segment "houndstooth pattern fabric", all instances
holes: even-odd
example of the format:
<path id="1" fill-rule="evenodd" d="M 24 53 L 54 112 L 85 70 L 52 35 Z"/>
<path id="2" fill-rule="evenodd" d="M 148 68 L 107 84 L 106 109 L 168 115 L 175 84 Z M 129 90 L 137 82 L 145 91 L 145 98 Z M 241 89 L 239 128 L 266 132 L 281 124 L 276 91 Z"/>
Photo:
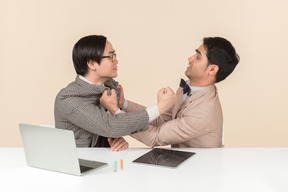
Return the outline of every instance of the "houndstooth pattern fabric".
<path id="1" fill-rule="evenodd" d="M 100 103 L 100 98 L 105 89 L 115 89 L 119 100 L 119 91 L 116 87 L 118 83 L 112 79 L 107 81 L 104 86 L 90 84 L 82 80 L 77 76 L 75 81 L 71 83 L 65 88 L 60 91 L 56 97 L 54 108 L 55 126 L 58 128 L 72 130 L 74 133 L 77 147 L 93 147 L 98 146 L 97 141 L 101 136 L 114 138 L 139 132 L 148 129 L 149 118 L 145 109 L 131 113 L 121 113 L 116 115 L 112 115 L 106 112 L 106 110 Z"/>

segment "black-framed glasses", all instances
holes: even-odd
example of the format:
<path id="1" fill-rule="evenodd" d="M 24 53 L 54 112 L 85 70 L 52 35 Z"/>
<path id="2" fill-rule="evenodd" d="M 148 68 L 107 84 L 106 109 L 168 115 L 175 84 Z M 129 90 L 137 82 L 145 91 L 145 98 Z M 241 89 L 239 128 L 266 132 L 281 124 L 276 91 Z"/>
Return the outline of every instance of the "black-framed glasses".
<path id="1" fill-rule="evenodd" d="M 111 58 L 113 63 L 116 59 L 116 53 L 112 54 L 114 55 L 107 56 L 103 56 L 100 58 Z"/>

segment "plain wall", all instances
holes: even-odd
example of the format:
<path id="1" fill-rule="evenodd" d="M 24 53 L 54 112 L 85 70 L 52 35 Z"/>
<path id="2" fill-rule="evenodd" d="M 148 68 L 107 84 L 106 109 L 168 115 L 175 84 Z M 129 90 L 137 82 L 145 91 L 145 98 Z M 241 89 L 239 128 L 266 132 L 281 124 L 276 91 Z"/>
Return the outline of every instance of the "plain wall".
<path id="1" fill-rule="evenodd" d="M 225 147 L 288 147 L 288 120 L 287 116 L 288 102 L 288 79 L 287 75 L 288 67 L 287 55 L 288 49 L 288 0 L 221 0 L 217 1 L 181 0 L 111 0 L 107 1 L 87 0 L 49 0 L 45 1 L 31 0 L 0 0 L 0 62 L 1 66 L 0 77 L 0 147 L 15 147 L 22 146 L 18 123 L 39 124 L 54 124 L 54 101 L 56 94 L 76 77 L 72 61 L 72 49 L 74 45 L 81 37 L 92 34 L 101 34 L 107 36 L 117 53 L 118 65 L 118 76 L 116 80 L 120 82 L 124 88 L 126 98 L 148 106 L 155 104 L 157 91 L 162 87 L 169 85 L 175 92 L 182 77 L 186 79 L 184 72 L 188 65 L 187 59 L 192 55 L 202 42 L 202 38 L 208 36 L 223 36 L 232 42 L 241 58 L 240 63 L 230 77 L 221 83 L 217 84 L 223 109 L 225 129 Z M 128 139 L 131 147 L 142 146 L 132 139 Z"/>

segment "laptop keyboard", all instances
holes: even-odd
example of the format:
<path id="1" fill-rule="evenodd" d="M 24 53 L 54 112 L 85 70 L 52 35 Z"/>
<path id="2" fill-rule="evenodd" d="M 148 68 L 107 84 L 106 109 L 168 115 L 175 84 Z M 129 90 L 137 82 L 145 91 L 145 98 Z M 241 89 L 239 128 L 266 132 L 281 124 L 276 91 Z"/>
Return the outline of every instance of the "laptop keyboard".
<path id="1" fill-rule="evenodd" d="M 81 173 L 87 172 L 88 171 L 92 169 L 93 169 L 93 168 L 81 165 L 80 164 L 80 169 Z"/>

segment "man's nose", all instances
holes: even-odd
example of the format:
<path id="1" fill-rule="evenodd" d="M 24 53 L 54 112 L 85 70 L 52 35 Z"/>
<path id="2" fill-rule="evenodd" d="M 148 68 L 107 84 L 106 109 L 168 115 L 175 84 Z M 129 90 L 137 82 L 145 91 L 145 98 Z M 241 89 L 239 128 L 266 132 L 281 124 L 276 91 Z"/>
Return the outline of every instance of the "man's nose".
<path id="1" fill-rule="evenodd" d="M 188 60 L 191 62 L 193 62 L 197 56 L 195 53 L 193 56 L 192 54 L 191 58 L 190 56 Z"/>

